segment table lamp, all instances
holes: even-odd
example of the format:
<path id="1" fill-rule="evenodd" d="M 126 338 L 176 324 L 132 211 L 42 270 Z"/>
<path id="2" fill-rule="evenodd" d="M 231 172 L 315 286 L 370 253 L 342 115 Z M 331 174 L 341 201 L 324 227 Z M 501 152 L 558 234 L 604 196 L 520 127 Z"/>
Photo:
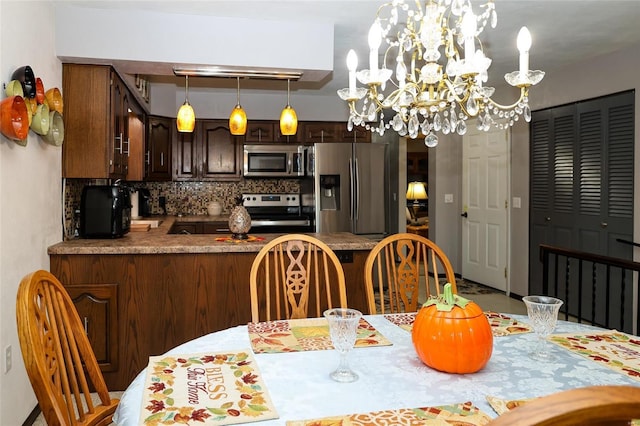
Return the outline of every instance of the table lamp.
<path id="1" fill-rule="evenodd" d="M 410 200 L 414 200 L 412 207 L 413 213 L 413 219 L 417 221 L 417 214 L 420 207 L 419 200 L 424 200 L 428 199 L 424 182 L 410 182 L 407 191 L 406 195 L 406 199 Z"/>

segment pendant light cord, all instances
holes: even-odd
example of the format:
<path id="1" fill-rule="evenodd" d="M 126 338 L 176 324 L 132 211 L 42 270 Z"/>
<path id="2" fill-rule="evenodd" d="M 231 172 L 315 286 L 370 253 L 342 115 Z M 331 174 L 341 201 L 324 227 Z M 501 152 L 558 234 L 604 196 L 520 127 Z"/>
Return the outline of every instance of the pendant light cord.
<path id="1" fill-rule="evenodd" d="M 188 102 L 188 80 L 189 76 L 187 75 L 185 75 L 186 80 L 185 87 L 185 101 Z"/>
<path id="2" fill-rule="evenodd" d="M 240 77 L 237 77 L 237 105 L 240 105 L 239 96 L 240 96 L 240 92 L 239 81 Z"/>

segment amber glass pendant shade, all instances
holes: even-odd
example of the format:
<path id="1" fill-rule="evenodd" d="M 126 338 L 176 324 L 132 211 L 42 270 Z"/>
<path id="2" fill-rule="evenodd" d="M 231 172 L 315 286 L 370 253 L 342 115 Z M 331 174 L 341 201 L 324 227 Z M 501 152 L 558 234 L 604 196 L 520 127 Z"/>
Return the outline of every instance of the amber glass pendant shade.
<path id="1" fill-rule="evenodd" d="M 186 101 L 180 108 L 178 112 L 176 121 L 177 125 L 178 132 L 193 132 L 195 125 L 195 114 L 193 109 L 191 105 Z"/>
<path id="2" fill-rule="evenodd" d="M 281 134 L 285 136 L 291 136 L 296 134 L 297 130 L 298 121 L 296 112 L 290 105 L 290 82 L 291 81 L 287 80 L 287 104 L 282 111 L 280 118 L 280 126 Z"/>
<path id="3" fill-rule="evenodd" d="M 246 133 L 247 123 L 247 116 L 240 104 L 239 93 L 240 92 L 239 85 L 239 76 L 237 79 L 238 84 L 237 89 L 237 104 L 232 111 L 229 118 L 229 123 L 230 133 L 233 135 L 243 135 Z"/>
<path id="4" fill-rule="evenodd" d="M 195 125 L 195 113 L 193 107 L 189 104 L 188 99 L 188 74 L 185 77 L 185 101 L 178 111 L 176 119 L 177 130 L 180 132 L 193 132 Z"/>
<path id="5" fill-rule="evenodd" d="M 243 135 L 246 133 L 247 123 L 247 117 L 245 112 L 240 105 L 236 105 L 236 106 L 232 111 L 229 120 L 229 125 L 230 131 L 232 135 Z"/>
<path id="6" fill-rule="evenodd" d="M 280 129 L 282 135 L 287 136 L 295 135 L 297 131 L 297 124 L 298 126 L 297 116 L 295 110 L 288 104 L 282 111 L 280 119 Z"/>

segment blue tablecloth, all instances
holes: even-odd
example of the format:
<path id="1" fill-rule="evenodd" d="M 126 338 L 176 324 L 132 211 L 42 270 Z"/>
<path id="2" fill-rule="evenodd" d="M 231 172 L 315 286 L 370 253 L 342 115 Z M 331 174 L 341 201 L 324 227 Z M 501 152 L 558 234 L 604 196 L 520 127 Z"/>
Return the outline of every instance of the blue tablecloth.
<path id="1" fill-rule="evenodd" d="M 527 354 L 536 342 L 536 334 L 530 333 L 495 337 L 492 357 L 484 369 L 474 374 L 460 375 L 441 373 L 426 366 L 418 358 L 412 345 L 410 333 L 389 322 L 382 315 L 364 316 L 377 329 L 392 342 L 393 346 L 360 348 L 352 350 L 349 357 L 350 363 L 360 376 L 358 381 L 346 384 L 336 383 L 328 375 L 337 366 L 338 356 L 334 351 L 315 351 L 254 355 L 280 419 L 260 422 L 259 426 L 282 425 L 288 420 L 298 420 L 343 414 L 360 413 L 390 409 L 442 405 L 470 401 L 491 416 L 497 416 L 486 401 L 486 395 L 507 399 L 519 399 L 545 395 L 561 390 L 592 385 L 630 384 L 640 387 L 640 382 L 550 343 L 549 348 L 557 356 L 554 362 L 545 363 L 532 360 Z M 251 348 L 246 325 L 233 328 L 207 335 L 179 346 L 167 353 L 183 354 Z M 146 371 L 142 371 L 125 392 L 116 413 L 115 420 L 117 425 L 138 425 Z M 573 333 L 596 329 L 586 325 L 559 321 L 554 333 Z M 511 315 L 516 319 L 526 322 L 527 316 Z"/>

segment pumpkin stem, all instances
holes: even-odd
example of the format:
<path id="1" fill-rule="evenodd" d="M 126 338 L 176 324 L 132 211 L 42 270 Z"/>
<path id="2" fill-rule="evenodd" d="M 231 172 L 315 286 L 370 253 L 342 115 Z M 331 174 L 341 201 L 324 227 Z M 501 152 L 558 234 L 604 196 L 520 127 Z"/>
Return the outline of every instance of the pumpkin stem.
<path id="1" fill-rule="evenodd" d="M 471 301 L 467 299 L 452 292 L 452 287 L 451 283 L 446 283 L 443 288 L 443 292 L 440 296 L 436 297 L 432 297 L 427 300 L 423 305 L 424 307 L 429 306 L 435 304 L 438 311 L 451 311 L 455 305 L 463 308 Z"/>

